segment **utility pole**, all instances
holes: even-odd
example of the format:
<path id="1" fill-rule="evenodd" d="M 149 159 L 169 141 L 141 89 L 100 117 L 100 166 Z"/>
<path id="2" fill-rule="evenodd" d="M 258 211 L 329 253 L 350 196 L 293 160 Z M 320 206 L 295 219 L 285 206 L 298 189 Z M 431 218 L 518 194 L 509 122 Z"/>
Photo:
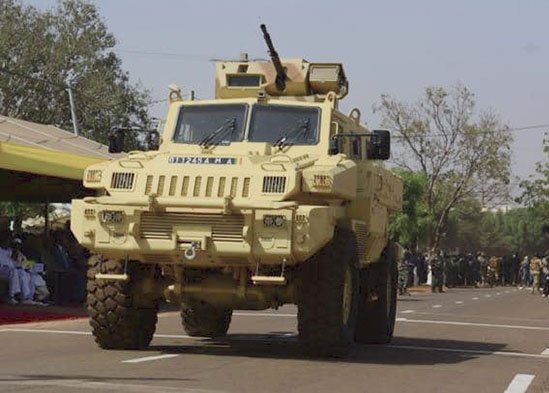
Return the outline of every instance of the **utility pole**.
<path id="1" fill-rule="evenodd" d="M 72 90 L 72 83 L 70 80 L 67 84 L 67 89 L 69 97 L 69 99 L 73 129 L 74 134 L 77 136 L 79 135 L 78 124 L 76 114 L 76 110 L 73 93 Z"/>

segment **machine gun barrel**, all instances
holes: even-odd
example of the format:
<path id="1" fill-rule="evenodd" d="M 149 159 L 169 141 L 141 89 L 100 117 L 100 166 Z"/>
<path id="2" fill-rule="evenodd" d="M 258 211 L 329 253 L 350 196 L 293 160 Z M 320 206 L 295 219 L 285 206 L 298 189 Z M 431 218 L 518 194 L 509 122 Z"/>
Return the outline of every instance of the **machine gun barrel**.
<path id="1" fill-rule="evenodd" d="M 279 55 L 275 49 L 270 36 L 264 23 L 259 26 L 263 33 L 269 52 L 269 53 L 277 74 L 275 82 L 277 89 L 281 92 L 285 90 L 287 77 L 286 73 L 280 59 Z"/>

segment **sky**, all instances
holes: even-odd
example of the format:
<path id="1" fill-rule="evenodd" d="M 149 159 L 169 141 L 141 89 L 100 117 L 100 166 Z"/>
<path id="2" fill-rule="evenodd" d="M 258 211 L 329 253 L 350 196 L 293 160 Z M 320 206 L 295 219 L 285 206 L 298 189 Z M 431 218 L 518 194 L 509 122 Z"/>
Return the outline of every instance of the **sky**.
<path id="1" fill-rule="evenodd" d="M 266 24 L 281 58 L 302 57 L 310 61 L 343 62 L 351 91 L 339 107 L 345 112 L 356 106 L 361 110 L 363 119 L 371 129 L 379 126 L 380 117 L 371 110 L 384 93 L 402 100 L 411 102 L 420 98 L 426 86 L 452 86 L 460 82 L 475 93 L 479 109 L 492 108 L 510 128 L 544 125 L 538 128 L 513 132 L 513 172 L 520 180 L 534 173 L 535 163 L 543 159 L 542 142 L 545 132 L 549 132 L 549 0 L 387 0 L 289 1 L 236 0 L 232 1 L 140 0 L 96 0 L 96 4 L 110 31 L 117 39 L 115 50 L 123 61 L 123 68 L 130 72 L 131 79 L 151 91 L 154 100 L 164 100 L 167 96 L 167 85 L 175 83 L 185 91 L 195 90 L 198 98 L 213 98 L 214 58 L 237 59 L 241 52 L 248 52 L 251 58 L 268 58 L 267 51 L 259 27 L 260 22 Z M 22 0 L 28 4 L 49 9 L 55 0 Z M 152 106 L 151 115 L 163 117 L 166 107 L 165 101 Z"/>

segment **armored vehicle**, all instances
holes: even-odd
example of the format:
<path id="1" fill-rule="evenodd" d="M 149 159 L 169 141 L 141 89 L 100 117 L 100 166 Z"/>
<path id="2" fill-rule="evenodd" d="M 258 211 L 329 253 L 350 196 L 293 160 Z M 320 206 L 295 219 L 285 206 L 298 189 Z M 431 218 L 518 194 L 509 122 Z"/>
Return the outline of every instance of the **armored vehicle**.
<path id="1" fill-rule="evenodd" d="M 353 343 L 387 343 L 392 337 L 395 318 L 397 279 L 396 250 L 388 237 L 389 215 L 402 208 L 402 182 L 380 164 L 391 155 L 389 131 L 367 129 L 360 124 L 360 110 L 354 109 L 346 116 L 338 110 L 338 103 L 348 93 L 348 82 L 341 63 L 313 63 L 300 59 L 279 59 L 265 26 L 261 26 L 273 61 L 249 61 L 245 54 L 238 60 L 216 61 L 215 100 L 183 99 L 180 89 L 171 85 L 168 112 L 158 151 L 131 152 L 124 158 L 93 165 L 84 172 L 84 187 L 97 190 L 97 196 L 72 201 L 72 230 L 81 244 L 95 253 L 89 261 L 87 302 L 93 334 L 100 347 L 108 349 L 136 349 L 148 346 L 155 330 L 159 303 L 164 299 L 181 306 L 182 325 L 190 336 L 216 337 L 226 335 L 234 309 L 261 310 L 288 304 L 297 304 L 299 339 L 311 354 L 321 356 L 343 356 Z"/>

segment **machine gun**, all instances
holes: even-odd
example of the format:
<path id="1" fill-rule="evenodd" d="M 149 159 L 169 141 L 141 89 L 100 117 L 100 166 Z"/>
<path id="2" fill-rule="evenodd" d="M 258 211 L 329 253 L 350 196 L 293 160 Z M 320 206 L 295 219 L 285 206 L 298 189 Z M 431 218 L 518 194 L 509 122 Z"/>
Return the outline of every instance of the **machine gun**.
<path id="1" fill-rule="evenodd" d="M 277 74 L 275 82 L 277 89 L 281 92 L 285 90 L 287 77 L 286 72 L 280 60 L 280 57 L 275 49 L 270 36 L 264 23 L 259 26 L 263 33 L 269 52 L 272 62 L 275 68 Z"/>

